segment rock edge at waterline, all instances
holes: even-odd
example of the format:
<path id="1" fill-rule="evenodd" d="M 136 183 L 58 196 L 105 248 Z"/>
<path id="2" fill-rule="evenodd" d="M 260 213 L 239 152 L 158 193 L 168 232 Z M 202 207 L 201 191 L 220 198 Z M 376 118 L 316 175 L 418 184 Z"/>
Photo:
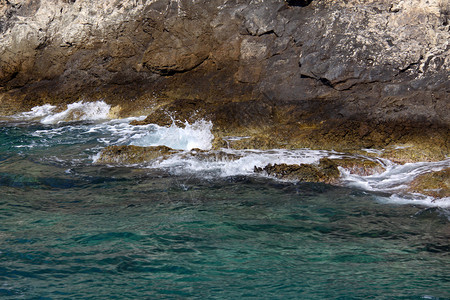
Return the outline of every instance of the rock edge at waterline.
<path id="1" fill-rule="evenodd" d="M 435 198 L 439 198 L 450 197 L 450 167 L 440 171 L 432 172 L 417 176 L 413 181 L 410 186 L 409 191 L 422 194 L 431 196 Z"/>

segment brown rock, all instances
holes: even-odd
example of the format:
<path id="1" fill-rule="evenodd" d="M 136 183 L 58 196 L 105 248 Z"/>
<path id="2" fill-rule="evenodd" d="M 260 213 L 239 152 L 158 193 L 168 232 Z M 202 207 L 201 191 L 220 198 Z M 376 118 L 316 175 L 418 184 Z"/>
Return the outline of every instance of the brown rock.
<path id="1" fill-rule="evenodd" d="M 401 164 L 423 161 L 435 161 L 444 160 L 449 155 L 448 138 L 448 132 L 442 131 L 443 137 L 436 138 L 436 133 L 430 132 L 426 129 L 424 129 L 425 132 L 429 132 L 429 137 L 419 140 L 411 138 L 407 144 L 401 144 L 397 146 L 389 147 L 383 151 L 381 157 L 386 158 L 396 163 Z M 443 136 L 447 135 L 447 137 Z"/>
<path id="2" fill-rule="evenodd" d="M 419 193 L 437 198 L 450 197 L 450 167 L 440 171 L 428 173 L 421 175 L 417 176 L 411 183 L 409 190 L 411 192 Z"/>
<path id="3" fill-rule="evenodd" d="M 166 103 L 160 104 L 142 121 L 134 121 L 129 124 L 134 125 L 138 125 L 155 124 L 161 126 L 169 126 L 173 124 L 177 125 L 179 127 L 185 127 L 185 122 L 192 123 L 205 117 L 205 110 L 206 104 L 204 101 L 197 99 L 176 99 L 178 100 L 168 101 Z M 211 105 L 208 110 L 214 110 L 217 105 Z"/>
<path id="4" fill-rule="evenodd" d="M 136 146 L 130 145 L 126 145 L 122 146 L 109 146 L 104 149 L 101 153 L 99 158 L 95 163 L 102 164 L 137 164 L 151 161 L 158 158 L 165 157 L 172 154 L 179 152 L 177 151 L 165 146 L 145 147 Z"/>
<path id="5" fill-rule="evenodd" d="M 161 126 L 170 126 L 175 123 L 174 122 L 178 125 L 179 125 L 183 124 L 179 121 L 177 122 L 168 114 L 170 113 L 164 113 L 164 112 L 160 110 L 161 111 L 154 112 L 147 116 L 144 120 L 138 121 L 133 121 L 129 123 L 132 125 L 140 125 L 155 124 Z"/>
<path id="6" fill-rule="evenodd" d="M 238 154 L 228 153 L 224 151 L 216 150 L 211 151 L 209 150 L 204 150 L 196 148 L 193 149 L 188 152 L 184 153 L 183 152 L 182 158 L 189 158 L 194 157 L 197 159 L 204 161 L 214 162 L 219 161 L 233 161 L 237 160 L 242 157 Z"/>
<path id="7" fill-rule="evenodd" d="M 318 165 L 300 164 L 301 165 L 294 164 L 290 165 L 286 164 L 270 164 L 262 168 L 255 167 L 255 172 L 260 173 L 265 172 L 267 175 L 276 177 L 276 178 L 288 180 L 297 180 L 301 182 L 320 182 L 332 184 L 337 184 L 340 174 L 336 166 L 331 160 L 327 159 L 321 159 Z"/>
<path id="8" fill-rule="evenodd" d="M 350 158 L 334 159 L 330 159 L 334 164 L 347 170 L 352 174 L 356 174 L 362 176 L 367 176 L 375 174 L 384 172 L 386 170 L 380 162 L 376 162 L 372 160 L 364 158 L 360 158 L 348 157 Z"/>
<path id="9" fill-rule="evenodd" d="M 210 28 L 204 21 L 185 18 L 181 18 L 176 22 L 168 23 L 164 29 L 160 30 L 154 30 L 152 33 L 153 41 L 146 50 L 143 57 L 143 66 L 153 72 L 163 75 L 172 75 L 176 73 L 184 72 L 192 70 L 203 62 L 208 58 L 211 47 L 211 37 Z M 185 35 L 189 32 L 189 36 Z"/>

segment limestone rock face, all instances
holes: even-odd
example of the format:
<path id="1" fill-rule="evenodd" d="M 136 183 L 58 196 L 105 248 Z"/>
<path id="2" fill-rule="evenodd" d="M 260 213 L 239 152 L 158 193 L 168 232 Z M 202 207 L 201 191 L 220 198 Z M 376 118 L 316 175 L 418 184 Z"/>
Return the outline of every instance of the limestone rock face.
<path id="1" fill-rule="evenodd" d="M 63 104 L 83 99 L 87 101 L 103 99 L 122 108 L 122 116 L 144 113 L 151 114 L 154 108 L 184 107 L 173 101 L 202 102 L 200 116 L 209 116 L 217 125 L 217 130 L 233 134 L 249 135 L 248 129 L 263 134 L 269 126 L 284 125 L 272 128 L 272 134 L 283 134 L 284 143 L 296 145 L 291 134 L 311 137 L 304 146 L 321 146 L 324 140 L 333 142 L 348 139 L 348 145 L 356 143 L 358 147 L 387 146 L 400 139 L 422 143 L 430 135 L 446 154 L 449 146 L 450 39 L 449 22 L 450 2 L 446 0 L 351 0 L 347 1 L 315 0 L 283 1 L 225 0 L 0 0 L 0 114 L 12 114 L 44 103 Z"/>

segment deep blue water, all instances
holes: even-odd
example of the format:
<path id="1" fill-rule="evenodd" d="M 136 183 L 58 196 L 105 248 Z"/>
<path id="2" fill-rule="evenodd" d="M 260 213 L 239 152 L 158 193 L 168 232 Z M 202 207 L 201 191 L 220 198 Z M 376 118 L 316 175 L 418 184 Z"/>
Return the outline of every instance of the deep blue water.
<path id="1" fill-rule="evenodd" d="M 450 299 L 450 225 L 448 208 L 402 205 L 381 201 L 387 195 L 353 188 L 308 183 L 294 184 L 251 175 L 219 176 L 174 172 L 166 168 L 121 167 L 95 165 L 90 158 L 108 143 L 114 143 L 119 139 L 101 130 L 88 131 L 98 125 L 94 123 L 47 125 L 35 123 L 2 123 L 0 130 L 0 299 Z"/>

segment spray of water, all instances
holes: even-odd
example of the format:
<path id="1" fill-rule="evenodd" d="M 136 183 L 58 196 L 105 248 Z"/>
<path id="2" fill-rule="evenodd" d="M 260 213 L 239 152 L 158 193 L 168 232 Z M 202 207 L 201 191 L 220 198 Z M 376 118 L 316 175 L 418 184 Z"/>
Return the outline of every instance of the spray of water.
<path id="1" fill-rule="evenodd" d="M 81 101 L 75 103 L 69 104 L 65 110 L 58 112 L 56 106 L 48 104 L 32 108 L 30 112 L 19 113 L 11 118 L 18 120 L 38 121 L 44 124 L 55 124 L 63 122 L 97 120 L 104 120 L 108 119 L 108 116 L 111 106 L 103 101 L 91 102 L 85 102 Z"/>

